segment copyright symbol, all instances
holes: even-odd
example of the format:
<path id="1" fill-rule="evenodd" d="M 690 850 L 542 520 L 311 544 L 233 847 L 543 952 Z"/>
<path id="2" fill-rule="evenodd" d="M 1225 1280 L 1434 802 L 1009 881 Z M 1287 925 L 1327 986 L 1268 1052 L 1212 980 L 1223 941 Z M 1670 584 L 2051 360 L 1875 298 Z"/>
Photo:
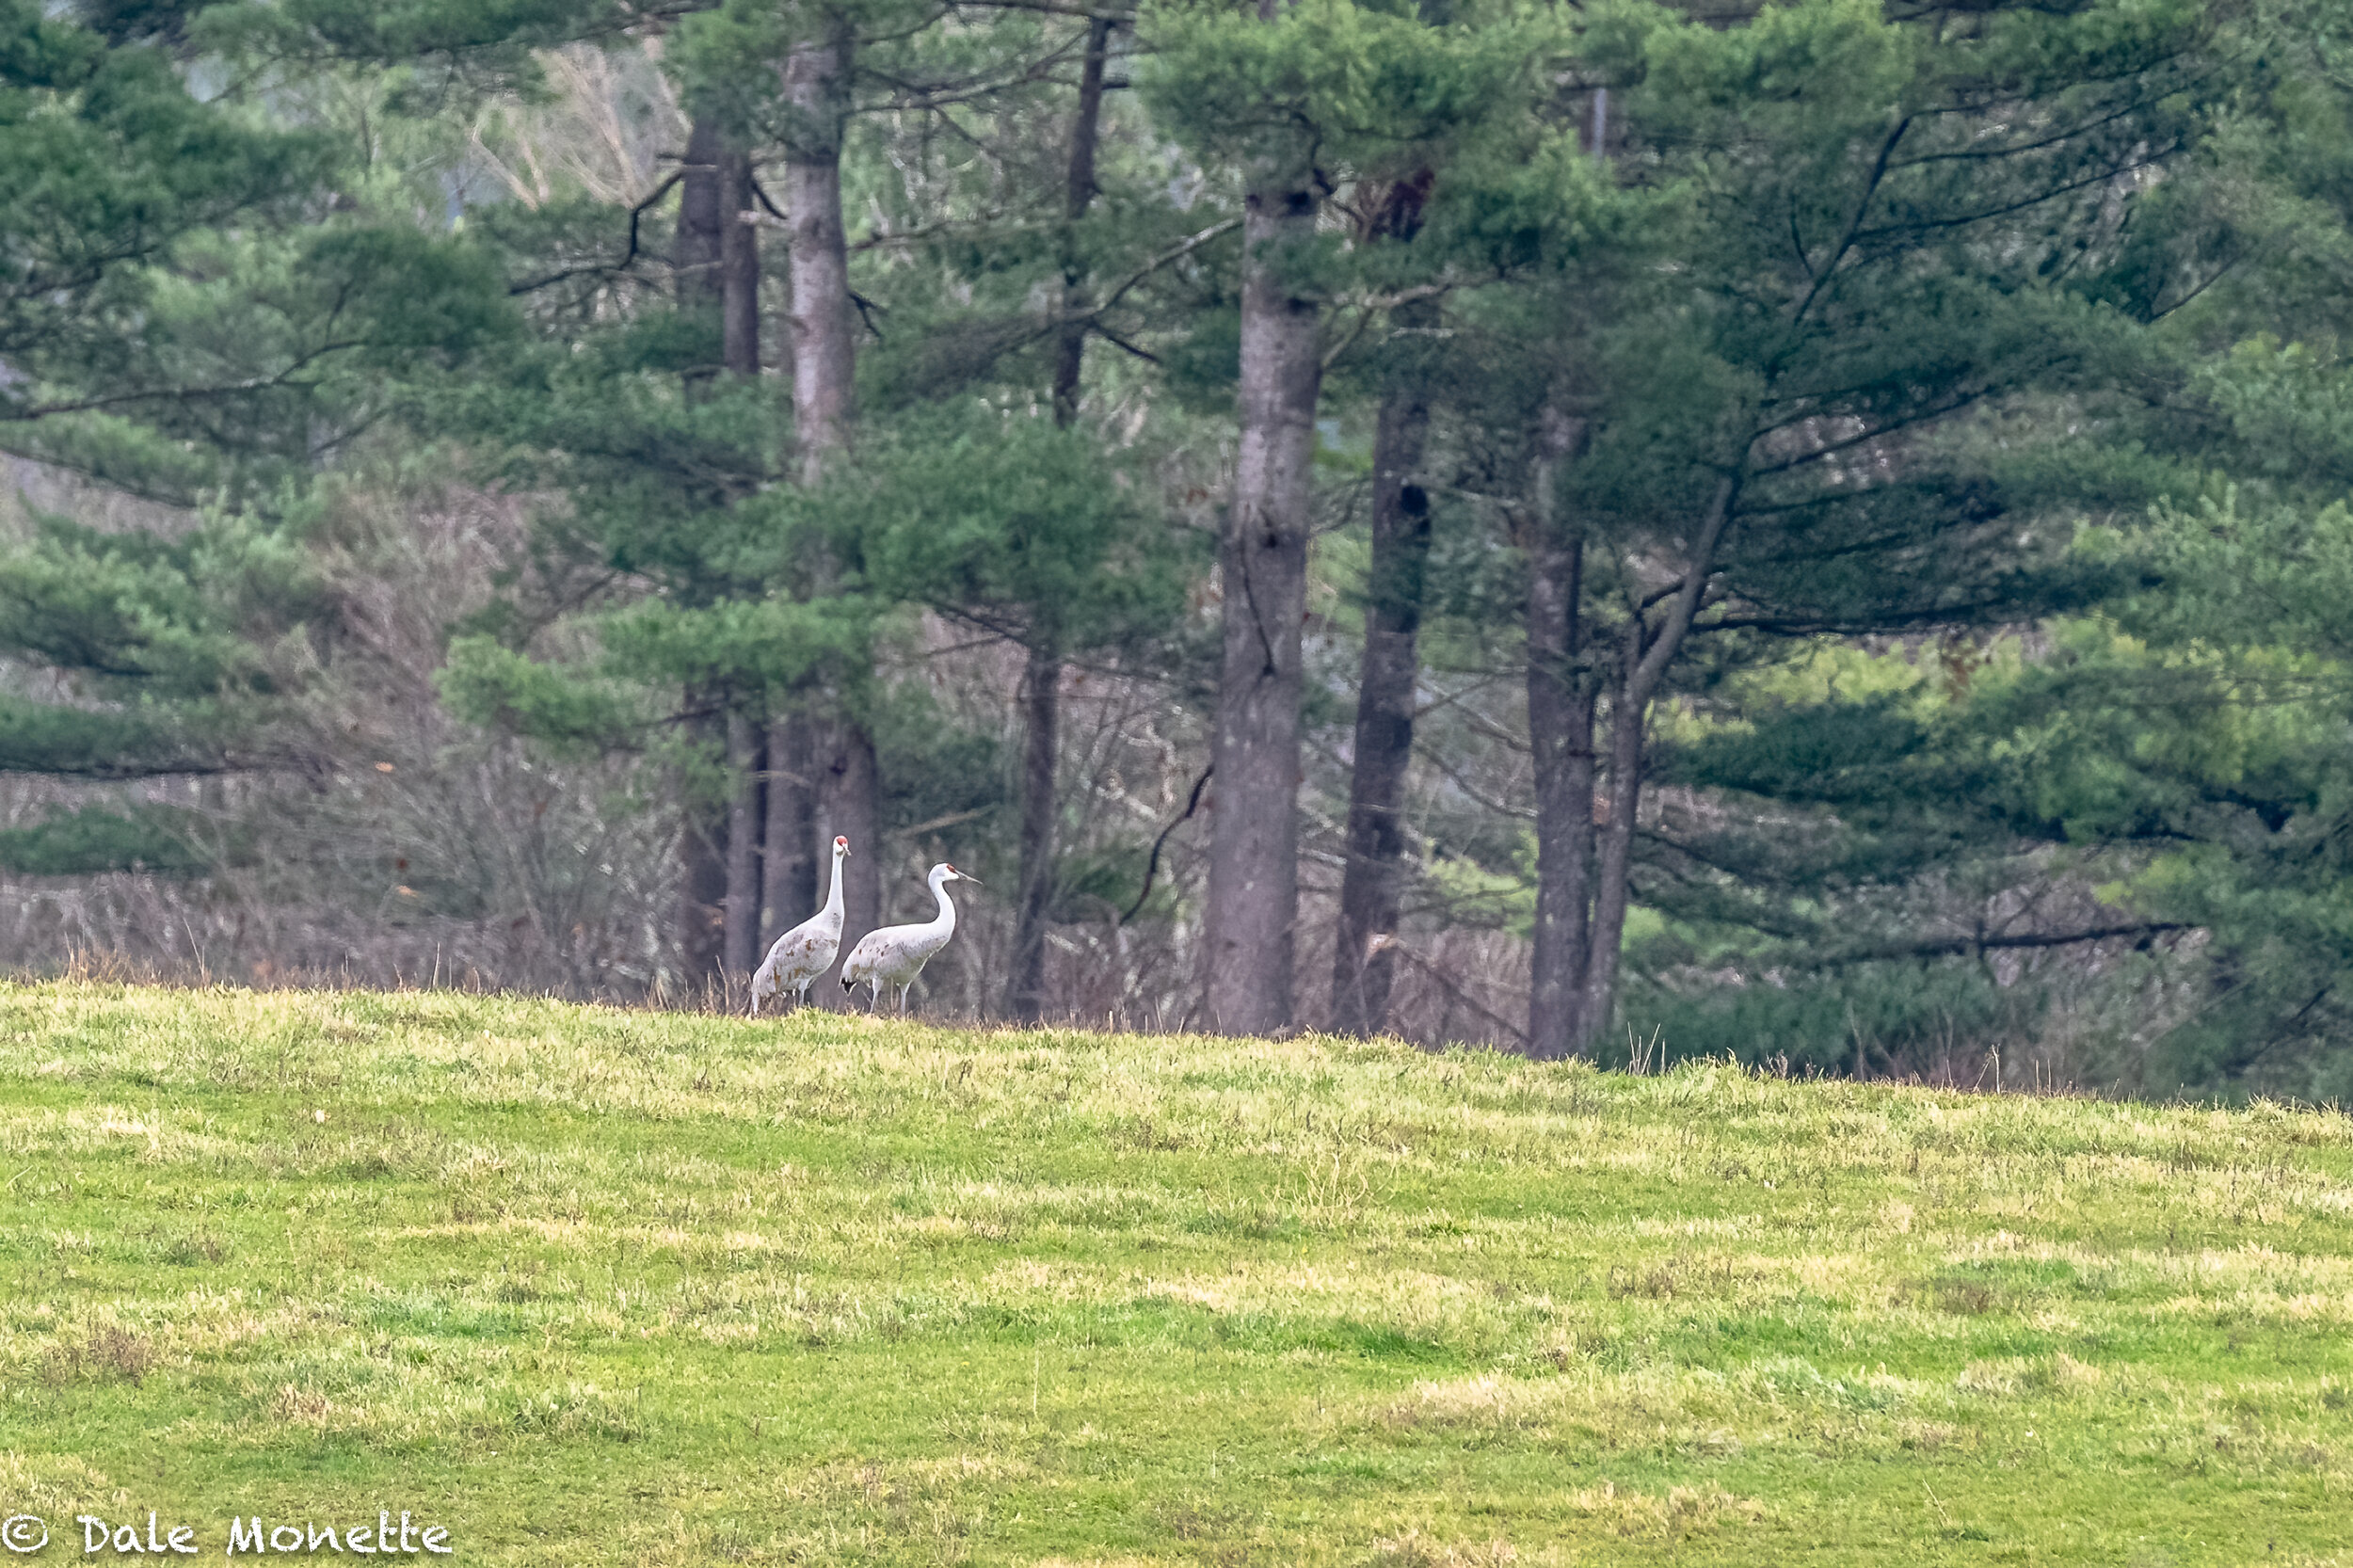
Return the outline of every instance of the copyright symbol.
<path id="1" fill-rule="evenodd" d="M 29 1554 L 40 1550 L 48 1544 L 49 1536 L 43 1520 L 39 1516 L 20 1513 L 0 1521 L 0 1544 L 16 1553 Z"/>

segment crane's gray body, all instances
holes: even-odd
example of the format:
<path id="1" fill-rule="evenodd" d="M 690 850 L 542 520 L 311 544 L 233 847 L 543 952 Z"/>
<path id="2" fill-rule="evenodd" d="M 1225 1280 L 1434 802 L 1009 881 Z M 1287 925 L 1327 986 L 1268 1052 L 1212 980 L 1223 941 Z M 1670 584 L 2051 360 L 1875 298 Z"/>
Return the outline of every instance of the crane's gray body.
<path id="1" fill-rule="evenodd" d="M 836 837 L 831 885 L 825 906 L 815 916 L 778 937 L 753 977 L 750 1014 L 757 1017 L 761 1000 L 788 989 L 794 991 L 801 1004 L 806 1005 L 808 986 L 831 968 L 839 952 L 844 924 L 843 862 L 849 853 L 846 840 Z"/>
<path id="2" fill-rule="evenodd" d="M 947 945 L 955 929 L 955 910 L 945 891 L 945 883 L 955 880 L 975 881 L 944 861 L 935 866 L 926 880 L 939 908 L 936 917 L 930 922 L 879 928 L 861 938 L 843 966 L 841 979 L 845 991 L 862 983 L 870 986 L 870 1005 L 878 1005 L 880 991 L 887 985 L 898 988 L 900 1010 L 904 1011 L 907 991 L 927 962 Z"/>

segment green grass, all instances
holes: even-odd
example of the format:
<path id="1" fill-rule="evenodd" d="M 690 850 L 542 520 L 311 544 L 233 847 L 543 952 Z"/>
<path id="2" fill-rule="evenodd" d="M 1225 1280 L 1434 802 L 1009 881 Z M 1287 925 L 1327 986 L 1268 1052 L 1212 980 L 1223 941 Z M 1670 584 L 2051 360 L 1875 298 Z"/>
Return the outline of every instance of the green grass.
<path id="1" fill-rule="evenodd" d="M 1777 1080 L 1710 1064 L 1647 1079 L 1384 1045 L 939 1031 L 821 1015 L 761 1024 L 440 994 L 205 993 L 67 984 L 0 987 L 0 1512 L 40 1512 L 58 1540 L 35 1561 L 84 1560 L 74 1513 L 191 1523 L 211 1560 L 232 1514 L 326 1522 L 405 1508 L 450 1528 L 460 1562 L 2306 1563 L 2353 1561 L 2353 1118 L 2264 1105 L 2241 1112 Z"/>

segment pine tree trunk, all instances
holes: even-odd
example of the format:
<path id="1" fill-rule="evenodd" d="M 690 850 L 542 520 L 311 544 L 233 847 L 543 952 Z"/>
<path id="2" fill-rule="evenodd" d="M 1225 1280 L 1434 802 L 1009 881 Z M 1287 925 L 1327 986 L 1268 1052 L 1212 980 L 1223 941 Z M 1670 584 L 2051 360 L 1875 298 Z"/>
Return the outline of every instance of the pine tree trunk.
<path id="1" fill-rule="evenodd" d="M 1526 1048 L 1532 1058 L 1551 1060 L 1590 1053 L 1601 1026 L 1593 1019 L 1594 959 L 1604 940 L 1613 948 L 1608 974 L 1615 981 L 1614 949 L 1623 928 L 1624 877 L 1620 876 L 1617 921 L 1606 937 L 1596 936 L 1594 887 L 1609 878 L 1595 865 L 1597 679 L 1581 616 L 1585 542 L 1582 518 L 1563 518 L 1559 492 L 1561 467 L 1583 448 L 1589 426 L 1547 405 L 1541 412 L 1533 442 L 1526 645 L 1528 706 L 1537 810 L 1538 895 L 1531 946 L 1531 987 Z M 1606 158 L 1607 90 L 1594 91 L 1586 146 L 1592 157 Z M 1607 985 L 1598 1000 L 1605 1019 L 1614 1000 Z"/>
<path id="2" fill-rule="evenodd" d="M 1741 471 L 1723 475 L 1707 511 L 1697 522 L 1688 546 L 1682 581 L 1654 618 L 1639 615 L 1628 624 L 1610 693 L 1608 821 L 1601 825 L 1593 865 L 1589 936 L 1577 1000 L 1564 1038 L 1568 1052 L 1591 1055 L 1611 1020 L 1616 999 L 1625 920 L 1630 895 L 1631 849 L 1638 820 L 1643 776 L 1648 712 L 1667 670 L 1684 644 L 1715 570 L 1718 551 L 1742 488 Z M 1581 734 L 1592 734 L 1592 709 L 1588 705 Z M 1531 1030 L 1530 1051 L 1544 1054 Z"/>
<path id="3" fill-rule="evenodd" d="M 1583 670 L 1579 604 L 1584 540 L 1556 518 L 1555 468 L 1548 459 L 1537 465 L 1533 523 L 1529 547 L 1529 586 L 1527 617 L 1527 690 L 1537 810 L 1538 897 L 1532 944 L 1529 1051 L 1540 1059 L 1560 1059 L 1578 1049 L 1588 969 L 1590 882 L 1594 824 L 1594 704 L 1591 681 Z"/>
<path id="4" fill-rule="evenodd" d="M 688 796 L 682 800 L 679 852 L 680 877 L 677 928 L 685 982 L 696 988 L 722 975 L 726 957 L 726 908 L 728 889 L 727 812 L 724 805 Z M 719 304 L 721 234 L 718 165 L 721 140 L 715 124 L 703 120 L 693 127 L 687 148 L 672 261 L 680 305 L 690 313 Z M 689 735 L 707 744 L 724 744 L 724 721 L 713 714 L 690 722 Z M 689 691 L 684 696 L 689 711 L 708 708 L 712 694 Z M 687 378 L 690 395 L 710 377 L 697 372 Z"/>
<path id="5" fill-rule="evenodd" d="M 1610 747 L 1607 821 L 1599 826 L 1590 943 L 1583 991 L 1570 1038 L 1571 1054 L 1593 1055 L 1612 1016 L 1628 899 L 1632 840 L 1640 809 L 1648 701 L 1633 701 L 1622 683 L 1610 713 Z"/>
<path id="6" fill-rule="evenodd" d="M 1029 653 L 1023 682 L 1026 715 L 1018 923 L 1005 1005 L 1010 1016 L 1022 1022 L 1036 1022 L 1045 1009 L 1046 934 L 1053 893 L 1052 855 L 1057 755 L 1059 655 L 1052 643 L 1041 640 Z"/>
<path id="7" fill-rule="evenodd" d="M 823 35 L 792 46 L 784 72 L 784 95 L 792 119 L 786 141 L 785 187 L 791 247 L 789 269 L 794 426 L 802 484 L 816 485 L 847 442 L 854 410 L 854 323 L 841 203 L 840 153 L 848 110 L 854 34 L 847 16 L 829 14 Z M 844 869 L 845 917 L 843 952 L 879 922 L 882 852 L 877 769 L 872 734 L 837 703 L 822 728 L 817 807 L 824 841 L 838 834 L 849 838 L 853 855 Z"/>
<path id="8" fill-rule="evenodd" d="M 814 887 L 820 862 L 816 852 L 815 809 L 809 765 L 813 744 L 809 722 L 796 713 L 773 722 L 768 728 L 762 868 L 763 887 L 762 951 L 783 933 L 810 917 L 821 904 L 823 894 Z"/>
<path id="9" fill-rule="evenodd" d="M 680 840 L 681 872 L 677 922 L 682 967 L 691 1000 L 705 984 L 724 978 L 726 953 L 726 910 L 728 888 L 727 838 L 728 813 L 724 803 L 712 803 L 691 794 L 686 797 Z M 725 744 L 725 721 L 712 713 L 690 720 L 689 735 L 707 744 Z M 688 694 L 690 705 L 697 699 L 695 693 Z"/>
<path id="10" fill-rule="evenodd" d="M 1404 787 L 1411 756 L 1418 670 L 1417 637 L 1431 527 L 1427 497 L 1409 478 L 1419 464 L 1430 420 L 1429 402 L 1417 376 L 1386 392 L 1378 413 L 1374 439 L 1370 563 L 1342 889 L 1335 959 L 1331 1028 L 1337 1033 L 1376 1034 L 1386 1028 L 1395 952 L 1370 951 L 1373 938 L 1396 933 L 1402 874 Z M 1434 302 L 1423 301 L 1399 311 L 1400 326 L 1421 326 L 1435 315 Z"/>
<path id="11" fill-rule="evenodd" d="M 803 484 L 818 483 L 830 457 L 847 442 L 854 395 L 854 337 L 840 186 L 840 152 L 848 109 L 853 37 L 846 18 L 829 16 L 824 35 L 792 46 L 784 73 L 785 99 L 792 118 L 786 145 L 785 186 L 790 242 L 790 307 L 795 432 Z"/>
<path id="12" fill-rule="evenodd" d="M 1112 22 L 1099 16 L 1091 21 L 1067 167 L 1063 264 L 1064 316 L 1075 316 L 1083 307 L 1083 261 L 1077 250 L 1075 228 L 1087 212 L 1096 189 L 1096 164 L 1106 58 Z M 1066 318 L 1058 331 L 1053 406 L 1057 426 L 1067 427 L 1077 417 L 1086 324 Z"/>
<path id="13" fill-rule="evenodd" d="M 1060 681 L 1059 647 L 1046 628 L 1033 628 L 1023 680 L 1026 725 L 1019 854 L 1020 878 L 1013 962 L 1004 1001 L 1007 1014 L 1022 1022 L 1037 1022 L 1046 1005 L 1045 962 L 1048 925 L 1052 904 Z M 1111 21 L 1100 17 L 1091 21 L 1067 165 L 1063 263 L 1064 316 L 1075 317 L 1083 307 L 1084 268 L 1074 232 L 1096 195 L 1096 158 Z M 1066 428 L 1077 421 L 1086 330 L 1084 323 L 1066 319 L 1058 331 L 1052 405 L 1057 426 Z"/>
<path id="14" fill-rule="evenodd" d="M 1215 782 L 1206 919 L 1206 1026 L 1231 1034 L 1263 1033 L 1289 1027 L 1292 1020 L 1298 890 L 1296 795 L 1301 779 L 1302 635 L 1321 366 L 1318 304 L 1294 289 L 1289 275 L 1313 239 L 1319 208 L 1309 146 L 1290 138 L 1279 151 L 1255 160 L 1245 196 L 1241 335 L 1240 447 L 1233 495 L 1220 539 L 1223 647 L 1212 757 Z M 1272 19 L 1275 0 L 1261 0 L 1260 15 Z"/>
<path id="15" fill-rule="evenodd" d="M 756 947 L 759 935 L 760 891 L 758 786 L 758 730 L 741 712 L 730 712 L 726 722 L 728 760 L 733 787 L 727 816 L 726 878 L 724 895 L 724 965 L 730 977 L 745 975 L 757 965 Z"/>
<path id="16" fill-rule="evenodd" d="M 723 363 L 728 374 L 757 379 L 761 370 L 759 319 L 760 268 L 758 228 L 744 219 L 756 201 L 751 157 L 731 149 L 721 155 L 715 193 L 720 231 L 718 267 L 721 282 Z"/>
<path id="17" fill-rule="evenodd" d="M 728 762 L 736 781 L 727 825 L 724 958 L 730 974 L 747 974 L 760 961 L 763 897 L 759 777 L 762 739 L 755 724 L 740 712 L 731 712 L 727 722 Z M 728 376 L 757 379 L 760 372 L 758 326 L 759 256 L 756 229 L 741 220 L 752 200 L 752 164 L 746 153 L 729 149 L 719 152 L 711 202 L 718 228 L 716 263 L 722 332 L 722 361 Z"/>
<path id="18" fill-rule="evenodd" d="M 723 247 L 722 185 L 723 137 L 716 124 L 705 119 L 693 124 L 681 169 L 680 210 L 672 260 L 675 283 L 681 305 L 691 309 L 712 307 L 720 301 L 722 283 L 720 264 Z"/>

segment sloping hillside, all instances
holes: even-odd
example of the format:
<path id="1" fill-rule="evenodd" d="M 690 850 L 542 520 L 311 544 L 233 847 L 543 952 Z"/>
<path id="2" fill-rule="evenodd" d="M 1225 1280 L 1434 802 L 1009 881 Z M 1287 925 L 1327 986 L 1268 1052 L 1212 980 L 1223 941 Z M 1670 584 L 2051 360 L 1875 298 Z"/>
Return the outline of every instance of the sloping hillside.
<path id="1" fill-rule="evenodd" d="M 0 988 L 0 1512 L 41 1515 L 55 1539 L 36 1561 L 81 1559 L 87 1515 L 187 1528 L 207 1558 L 228 1544 L 231 1517 L 340 1530 L 406 1510 L 472 1562 L 1032 1561 L 1324 1563 L 2353 1562 L 2353 1118 L 2265 1107 L 2233 1112 L 1773 1080 L 1705 1064 L 1650 1079 L 1389 1046 L 941 1031 L 819 1014 L 756 1023 L 438 994 L 198 993 L 56 984 Z"/>

